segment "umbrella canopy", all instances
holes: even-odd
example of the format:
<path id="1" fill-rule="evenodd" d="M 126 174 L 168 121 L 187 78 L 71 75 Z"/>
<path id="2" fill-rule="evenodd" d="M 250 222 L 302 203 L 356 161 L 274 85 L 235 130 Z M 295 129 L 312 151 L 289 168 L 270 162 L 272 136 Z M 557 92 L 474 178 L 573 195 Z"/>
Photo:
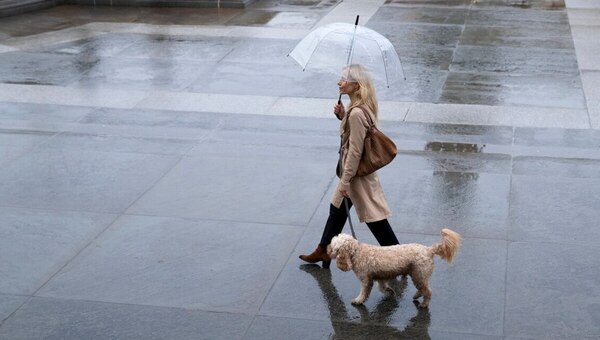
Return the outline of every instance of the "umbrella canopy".
<path id="1" fill-rule="evenodd" d="M 375 81 L 384 84 L 388 87 L 405 78 L 400 59 L 393 46 L 389 40 L 375 31 L 361 26 L 344 23 L 333 23 L 321 27 L 311 32 L 299 42 L 289 55 L 305 70 L 339 74 L 344 66 L 350 64 L 361 64 L 367 68 Z"/>

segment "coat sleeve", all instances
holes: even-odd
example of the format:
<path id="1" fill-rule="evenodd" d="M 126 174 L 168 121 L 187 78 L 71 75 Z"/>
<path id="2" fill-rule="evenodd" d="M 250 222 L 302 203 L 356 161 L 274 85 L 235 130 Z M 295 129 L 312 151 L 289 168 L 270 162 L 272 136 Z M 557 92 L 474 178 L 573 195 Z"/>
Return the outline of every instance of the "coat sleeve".
<path id="1" fill-rule="evenodd" d="M 367 132 L 366 119 L 362 110 L 358 108 L 354 108 L 349 114 L 348 119 L 348 124 L 350 129 L 349 144 L 347 152 L 347 157 L 345 158 L 344 169 L 341 179 L 342 188 L 346 190 L 349 188 L 350 181 L 356 174 L 360 160 L 361 159 L 364 147 L 364 140 Z"/>

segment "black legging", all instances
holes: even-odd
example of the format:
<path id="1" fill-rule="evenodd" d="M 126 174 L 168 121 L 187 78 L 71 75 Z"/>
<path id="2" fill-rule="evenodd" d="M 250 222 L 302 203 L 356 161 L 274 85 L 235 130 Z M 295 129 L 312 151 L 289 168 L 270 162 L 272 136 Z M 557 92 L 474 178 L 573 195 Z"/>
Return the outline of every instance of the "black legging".
<path id="1" fill-rule="evenodd" d="M 326 247 L 331 242 L 332 238 L 341 232 L 346 222 L 347 214 L 343 201 L 339 209 L 332 204 L 330 206 L 330 213 L 325 227 L 323 233 L 320 245 Z M 368 222 L 367 225 L 381 246 L 386 246 L 399 244 L 397 239 L 387 219 L 374 222 Z M 350 199 L 346 198 L 349 208 L 352 207 L 352 203 Z"/>

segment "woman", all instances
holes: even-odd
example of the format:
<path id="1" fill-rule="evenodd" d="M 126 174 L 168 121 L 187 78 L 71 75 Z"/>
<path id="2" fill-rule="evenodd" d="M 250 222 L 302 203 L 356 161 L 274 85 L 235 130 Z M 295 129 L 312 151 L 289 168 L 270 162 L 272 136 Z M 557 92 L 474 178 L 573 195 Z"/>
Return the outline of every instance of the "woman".
<path id="1" fill-rule="evenodd" d="M 362 177 L 355 176 L 362 155 L 365 135 L 372 120 L 378 127 L 378 108 L 375 90 L 370 76 L 363 66 L 355 64 L 345 68 L 342 73 L 342 77 L 338 83 L 340 94 L 345 94 L 349 96 L 350 102 L 347 113 L 341 102 L 334 106 L 334 113 L 341 121 L 340 125 L 341 145 L 341 177 L 331 201 L 329 217 L 325 226 L 321 240 L 315 251 L 309 255 L 299 255 L 300 259 L 310 263 L 323 262 L 323 267 L 328 268 L 331 261 L 326 252 L 327 245 L 331 242 L 332 238 L 341 232 L 347 219 L 347 214 L 343 200 L 346 199 L 350 207 L 354 204 L 360 222 L 365 222 L 381 246 L 398 245 L 398 241 L 387 219 L 391 214 L 376 172 Z"/>

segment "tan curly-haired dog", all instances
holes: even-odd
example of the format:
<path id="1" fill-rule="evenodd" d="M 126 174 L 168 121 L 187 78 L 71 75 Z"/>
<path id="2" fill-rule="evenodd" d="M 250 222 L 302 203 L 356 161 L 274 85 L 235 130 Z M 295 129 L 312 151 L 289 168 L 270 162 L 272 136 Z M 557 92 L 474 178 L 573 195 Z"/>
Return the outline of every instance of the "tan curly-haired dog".
<path id="1" fill-rule="evenodd" d="M 360 243 L 350 235 L 340 234 L 334 237 L 327 250 L 330 257 L 336 260 L 337 267 L 343 271 L 353 270 L 361 284 L 360 294 L 351 303 L 355 304 L 361 304 L 368 299 L 375 279 L 378 283 L 379 289 L 384 293 L 393 293 L 392 289 L 388 286 L 387 281 L 401 275 L 410 275 L 417 290 L 417 292 L 412 299 L 416 300 L 423 295 L 423 300 L 418 306 L 423 308 L 428 306 L 432 294 L 428 283 L 434 268 L 434 254 L 451 263 L 461 243 L 461 235 L 449 229 L 441 229 L 442 242 L 429 247 L 419 244 L 406 244 L 383 247 Z"/>

